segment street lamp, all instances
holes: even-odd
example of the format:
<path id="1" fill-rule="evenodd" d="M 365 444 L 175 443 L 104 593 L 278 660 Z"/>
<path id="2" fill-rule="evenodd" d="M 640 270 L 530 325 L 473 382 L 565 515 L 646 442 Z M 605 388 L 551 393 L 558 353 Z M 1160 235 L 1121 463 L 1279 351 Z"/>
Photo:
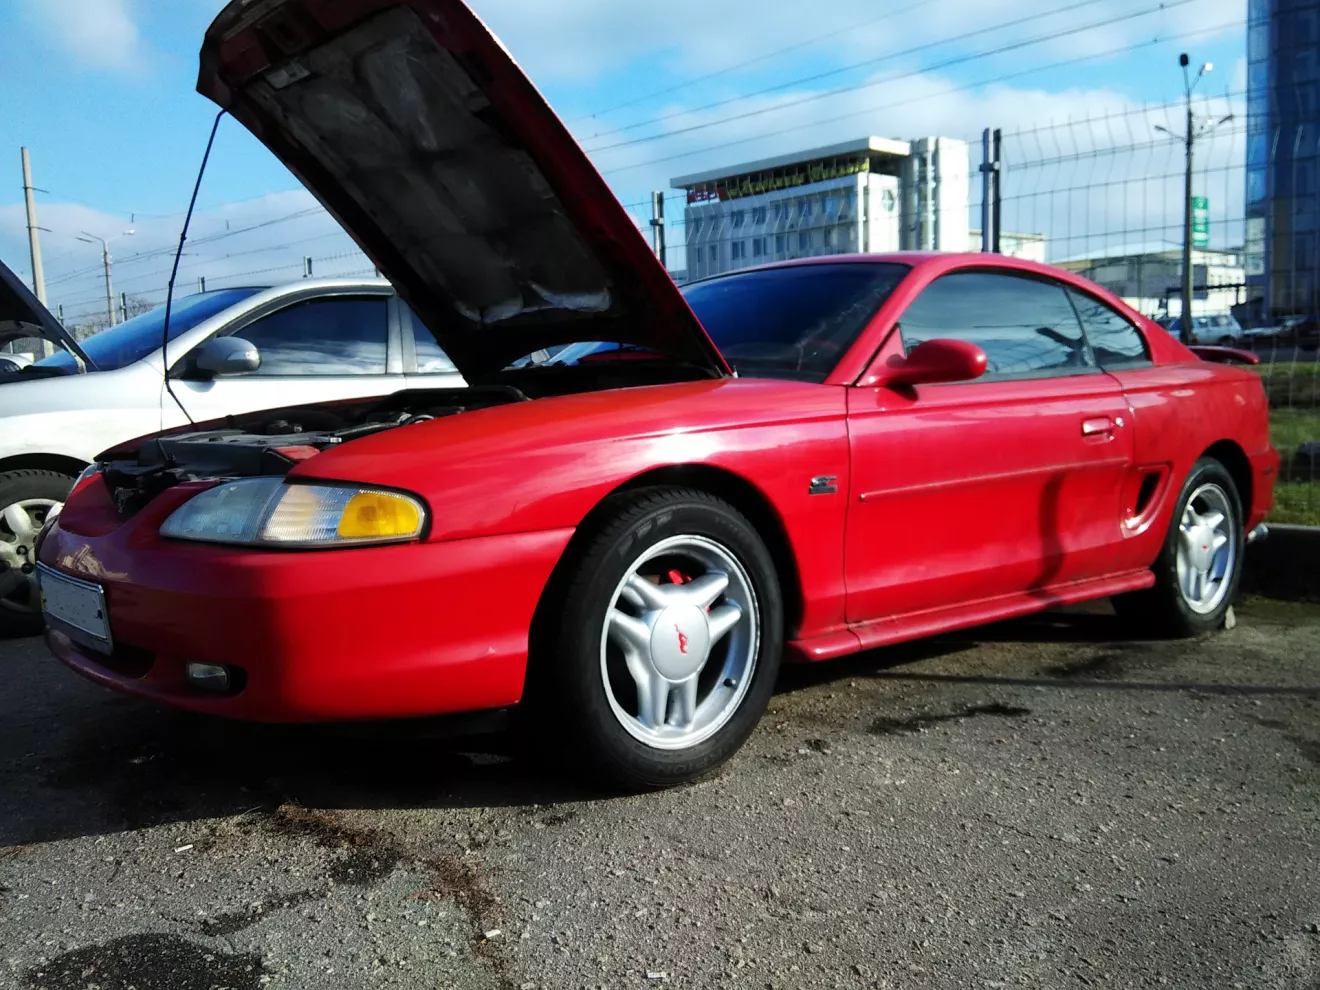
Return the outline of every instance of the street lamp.
<path id="1" fill-rule="evenodd" d="M 1193 92 L 1203 77 L 1213 69 L 1213 63 L 1203 63 L 1194 79 L 1189 72 L 1190 58 L 1184 53 L 1178 57 L 1183 72 L 1185 87 L 1186 121 L 1185 137 L 1180 137 L 1165 127 L 1156 125 L 1154 129 L 1184 142 L 1186 154 L 1182 275 L 1182 315 L 1179 322 L 1181 340 L 1188 345 L 1194 341 L 1192 325 L 1193 277 L 1193 199 L 1194 146 L 1196 141 L 1217 127 L 1232 120 L 1234 115 L 1229 114 L 1217 121 L 1203 123 L 1198 131 L 1195 120 L 1192 102 Z"/>
<path id="2" fill-rule="evenodd" d="M 82 231 L 83 236 L 77 237 L 77 240 L 87 243 L 94 243 L 99 242 L 103 248 L 103 262 L 107 309 L 107 314 L 110 326 L 115 326 L 116 322 L 113 300 L 112 277 L 112 262 L 107 240 L 97 235 Z M 131 236 L 135 235 L 135 230 L 130 229 L 123 232 L 121 236 Z"/>

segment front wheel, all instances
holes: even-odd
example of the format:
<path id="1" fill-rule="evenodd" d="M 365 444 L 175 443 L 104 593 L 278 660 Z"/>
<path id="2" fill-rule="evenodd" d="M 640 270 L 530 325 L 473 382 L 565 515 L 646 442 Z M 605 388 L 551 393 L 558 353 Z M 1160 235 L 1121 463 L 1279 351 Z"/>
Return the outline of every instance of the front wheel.
<path id="1" fill-rule="evenodd" d="M 1243 563 L 1245 538 L 1240 497 L 1232 477 L 1219 461 L 1206 457 L 1195 464 L 1183 488 L 1163 548 L 1152 569 L 1157 580 L 1152 589 L 1118 597 L 1114 603 L 1119 613 L 1133 618 L 1154 633 L 1178 637 L 1198 635 L 1221 627 L 1238 588 Z"/>
<path id="2" fill-rule="evenodd" d="M 782 648 L 782 596 L 770 555 L 751 524 L 729 504 L 701 491 L 656 487 L 623 495 L 572 563 L 572 573 L 543 647 L 547 655 L 535 656 L 531 699 L 541 731 L 567 732 L 583 760 L 612 783 L 631 789 L 663 788 L 693 780 L 719 767 L 743 745 L 765 710 L 774 687 Z"/>
<path id="3" fill-rule="evenodd" d="M 55 472 L 27 469 L 0 473 L 0 637 L 38 635 L 43 627 L 35 570 L 36 561 L 35 540 L 47 517 L 58 509 L 68 494 L 74 479 Z"/>

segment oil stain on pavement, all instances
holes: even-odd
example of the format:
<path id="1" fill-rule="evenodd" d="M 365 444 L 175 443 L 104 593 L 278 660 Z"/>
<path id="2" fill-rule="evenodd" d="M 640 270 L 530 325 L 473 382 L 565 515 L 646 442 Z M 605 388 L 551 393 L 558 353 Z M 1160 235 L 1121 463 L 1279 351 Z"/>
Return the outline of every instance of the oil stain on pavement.
<path id="1" fill-rule="evenodd" d="M 955 722 L 978 717 L 1021 718 L 1031 715 L 1031 709 L 997 703 L 967 707 L 953 712 L 924 715 L 916 715 L 901 719 L 881 717 L 871 722 L 870 731 L 877 735 L 894 735 L 918 733 L 942 723 Z"/>
<path id="2" fill-rule="evenodd" d="M 101 990 L 212 990 L 220 986 L 234 990 L 258 990 L 262 985 L 263 966 L 260 955 L 228 954 L 206 949 L 178 936 L 162 934 L 138 934 L 68 952 L 28 972 L 27 985 L 31 990 L 82 990 L 94 986 Z"/>

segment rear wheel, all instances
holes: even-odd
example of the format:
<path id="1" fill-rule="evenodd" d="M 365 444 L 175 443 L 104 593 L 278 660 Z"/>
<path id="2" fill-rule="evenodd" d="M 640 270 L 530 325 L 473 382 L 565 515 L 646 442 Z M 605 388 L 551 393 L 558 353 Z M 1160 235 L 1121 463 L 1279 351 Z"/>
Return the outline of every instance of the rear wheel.
<path id="1" fill-rule="evenodd" d="M 67 496 L 74 479 L 55 472 L 36 470 L 20 470 L 0 474 L 0 636 L 12 637 L 40 634 L 43 625 L 35 571 L 35 538 L 49 515 L 59 507 Z"/>
<path id="2" fill-rule="evenodd" d="M 1153 633 L 1172 636 L 1192 636 L 1220 628 L 1236 594 L 1242 568 L 1245 540 L 1240 496 L 1230 474 L 1220 462 L 1206 457 L 1195 464 L 1184 486 L 1161 553 L 1152 569 L 1157 583 L 1149 590 L 1115 598 L 1115 605 L 1120 614 L 1131 617 Z"/>
<path id="3" fill-rule="evenodd" d="M 726 503 L 698 490 L 645 489 L 619 497 L 612 513 L 579 553 L 542 650 L 535 659 L 530 701 L 540 730 L 568 734 L 582 760 L 611 782 L 633 790 L 667 787 L 698 778 L 724 763 L 743 745 L 763 713 L 773 690 L 782 650 L 782 606 L 777 578 L 768 552 L 747 519 Z"/>

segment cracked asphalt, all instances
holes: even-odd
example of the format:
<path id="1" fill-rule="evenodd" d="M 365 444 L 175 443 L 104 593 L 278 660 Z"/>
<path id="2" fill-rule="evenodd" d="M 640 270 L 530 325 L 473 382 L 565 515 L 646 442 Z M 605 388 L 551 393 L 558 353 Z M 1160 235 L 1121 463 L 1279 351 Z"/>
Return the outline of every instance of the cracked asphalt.
<path id="1" fill-rule="evenodd" d="M 1131 642 L 1107 607 L 1053 614 L 786 673 L 766 719 L 744 752 L 721 776 L 665 794 L 617 797 L 539 774 L 504 755 L 499 738 L 452 740 L 417 725 L 384 730 L 259 728 L 190 718 L 109 694 L 63 670 L 36 640 L 0 642 L 0 987 L 58 990 L 239 990 L 313 988 L 844 987 L 1320 987 L 1320 607 L 1256 600 L 1239 607 L 1235 630 L 1189 643 Z"/>

